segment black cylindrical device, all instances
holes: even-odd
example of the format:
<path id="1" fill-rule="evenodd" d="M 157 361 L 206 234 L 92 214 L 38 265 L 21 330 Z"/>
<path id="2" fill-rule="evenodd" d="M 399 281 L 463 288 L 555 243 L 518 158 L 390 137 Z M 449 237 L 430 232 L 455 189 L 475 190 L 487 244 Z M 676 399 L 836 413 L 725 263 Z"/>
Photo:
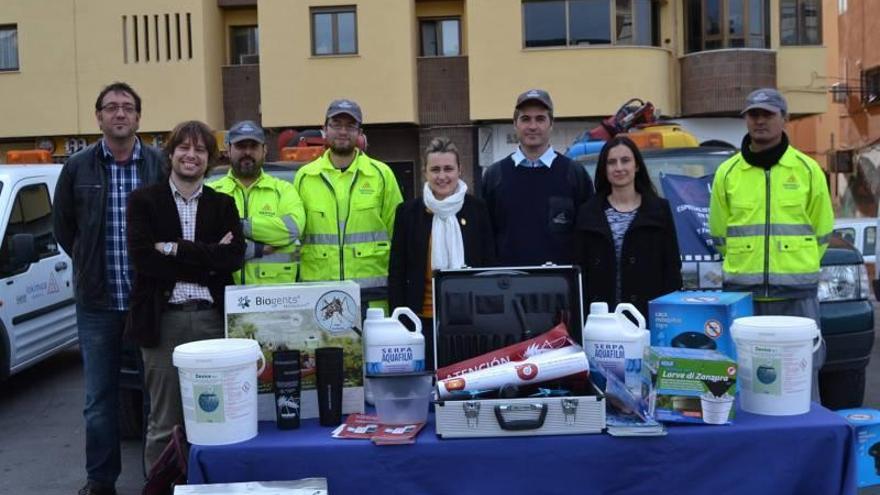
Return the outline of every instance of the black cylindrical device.
<path id="1" fill-rule="evenodd" d="M 343 349 L 339 347 L 323 347 L 316 349 L 316 384 L 318 400 L 319 422 L 321 426 L 338 426 L 342 421 L 343 362 Z"/>

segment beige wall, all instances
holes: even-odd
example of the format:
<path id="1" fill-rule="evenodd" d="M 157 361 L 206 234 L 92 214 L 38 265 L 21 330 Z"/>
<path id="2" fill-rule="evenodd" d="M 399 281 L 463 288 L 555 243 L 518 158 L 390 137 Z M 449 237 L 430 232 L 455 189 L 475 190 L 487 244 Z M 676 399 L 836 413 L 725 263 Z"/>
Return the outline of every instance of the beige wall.
<path id="1" fill-rule="evenodd" d="M 0 138 L 15 137 L 95 134 L 97 130 L 94 113 L 95 98 L 102 87 L 115 80 L 127 81 L 143 98 L 141 130 L 145 132 L 167 131 L 182 120 L 200 119 L 215 127 L 223 125 L 220 67 L 225 55 L 222 17 L 215 0 L 152 0 L 147 3 L 134 0 L 92 0 L 62 1 L 4 0 L 0 15 L 0 23 L 18 23 L 21 72 L 0 74 L 0 115 L 15 115 L 17 119 L 0 119 Z M 164 14 L 181 13 L 182 38 L 185 45 L 185 15 L 188 11 L 192 19 L 193 57 L 189 60 L 185 49 L 183 60 L 176 60 L 176 37 L 172 35 L 172 60 L 166 60 L 164 28 Z M 122 15 L 128 16 L 129 39 L 133 36 L 132 16 L 150 16 L 150 61 L 143 56 L 135 63 L 133 41 L 128 43 L 128 63 L 125 63 Z M 159 60 L 155 56 L 154 15 L 159 15 Z"/>
<path id="2" fill-rule="evenodd" d="M 72 0 L 4 0 L 0 12 L 0 24 L 17 24 L 18 32 L 20 72 L 0 72 L 0 138 L 32 136 L 69 132 L 77 127 L 77 89 L 75 73 L 74 29 Z"/>
<path id="3" fill-rule="evenodd" d="M 183 120 L 196 119 L 203 120 L 213 127 L 222 126 L 222 108 L 220 68 L 224 54 L 221 16 L 214 0 L 152 0 L 148 4 L 134 0 L 77 0 L 77 29 L 78 72 L 80 108 L 92 111 L 79 111 L 79 132 L 90 132 L 94 127 L 93 105 L 95 97 L 102 86 L 113 80 L 127 80 L 144 99 L 140 130 L 147 132 L 168 130 Z M 128 64 L 123 58 L 121 19 L 123 15 L 160 15 L 160 22 L 165 13 L 170 13 L 173 22 L 175 12 L 181 14 L 181 29 L 182 61 L 176 58 L 176 39 L 172 34 L 172 60 L 166 60 L 165 54 L 160 49 L 160 58 L 157 62 L 153 53 L 147 62 L 142 55 L 139 62 L 134 62 L 133 47 L 129 42 Z M 188 59 L 185 13 L 191 14 L 193 48 L 192 59 Z M 164 41 L 160 38 L 160 48 L 164 48 Z"/>
<path id="4" fill-rule="evenodd" d="M 820 114 L 794 120 L 786 126 L 793 145 L 808 153 L 824 167 L 827 163 L 828 152 L 841 148 L 840 120 L 843 114 L 843 105 L 834 103 L 830 91 L 831 85 L 839 80 L 840 68 L 840 63 L 837 10 L 837 0 L 823 0 L 823 43 L 826 48 L 826 61 L 824 69 L 817 71 L 817 85 L 822 89 L 827 106 L 826 111 Z"/>
<path id="5" fill-rule="evenodd" d="M 511 119 L 516 96 L 528 88 L 538 87 L 548 90 L 553 98 L 557 117 L 601 116 L 613 113 L 626 100 L 637 97 L 648 100 L 668 112 L 676 104 L 673 70 L 677 70 L 670 50 L 652 47 L 628 47 L 618 46 L 530 49 L 523 49 L 521 4 L 519 0 L 492 0 L 467 2 L 467 15 L 473 28 L 469 32 L 469 66 L 471 119 L 476 120 Z"/>
<path id="6" fill-rule="evenodd" d="M 276 0 L 259 0 L 258 7 L 261 42 L 261 91 L 263 124 L 268 127 L 322 125 L 327 104 L 335 98 L 346 97 L 356 100 L 362 107 L 366 124 L 417 122 L 416 85 L 416 65 L 417 45 L 415 9 L 413 0 L 362 0 L 342 3 L 357 6 L 357 33 L 358 55 L 312 57 L 311 51 L 310 7 L 340 5 L 339 0 L 297 0 L 281 2 Z"/>
<path id="7" fill-rule="evenodd" d="M 781 46 L 777 52 L 777 85 L 788 101 L 790 114 L 815 114 L 825 112 L 828 108 L 827 82 L 821 75 L 827 68 L 826 48 L 822 46 Z"/>

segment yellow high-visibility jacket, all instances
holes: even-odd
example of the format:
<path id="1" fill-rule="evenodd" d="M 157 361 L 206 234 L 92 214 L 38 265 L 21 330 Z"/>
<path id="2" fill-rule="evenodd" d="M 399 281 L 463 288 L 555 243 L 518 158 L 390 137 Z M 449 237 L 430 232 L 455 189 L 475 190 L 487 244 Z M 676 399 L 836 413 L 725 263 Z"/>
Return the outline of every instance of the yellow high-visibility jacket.
<path id="1" fill-rule="evenodd" d="M 303 281 L 338 280 L 348 279 L 357 282 L 362 289 L 386 287 L 391 237 L 397 207 L 402 201 L 402 195 L 394 174 L 388 166 L 358 151 L 352 164 L 343 172 L 335 168 L 330 160 L 328 150 L 321 157 L 301 168 L 294 177 L 294 186 L 302 199 L 306 213 L 306 227 L 303 233 L 299 278 Z"/>
<path id="2" fill-rule="evenodd" d="M 242 221 L 243 232 L 246 238 L 245 267 L 234 275 L 234 279 L 237 284 L 293 283 L 297 278 L 298 250 L 299 238 L 305 222 L 305 214 L 302 201 L 291 183 L 263 172 L 247 189 L 236 179 L 231 170 L 226 176 L 207 185 L 218 191 L 233 197 Z M 267 245 L 272 247 L 273 253 L 265 253 Z"/>
<path id="3" fill-rule="evenodd" d="M 820 261 L 827 247 L 834 221 L 829 191 L 823 171 L 815 161 L 789 145 L 777 164 L 767 169 L 751 165 L 738 153 L 720 165 L 715 175 L 712 188 L 709 219 L 710 234 L 723 257 L 724 290 L 749 291 L 757 298 L 794 298 L 815 296 L 819 278 Z"/>

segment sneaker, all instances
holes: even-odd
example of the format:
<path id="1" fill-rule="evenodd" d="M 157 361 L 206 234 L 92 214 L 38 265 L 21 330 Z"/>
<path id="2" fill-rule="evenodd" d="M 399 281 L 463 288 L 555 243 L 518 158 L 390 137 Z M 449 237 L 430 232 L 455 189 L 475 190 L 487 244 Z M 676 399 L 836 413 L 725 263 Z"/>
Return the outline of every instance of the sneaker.
<path id="1" fill-rule="evenodd" d="M 78 495 L 116 495 L 116 491 L 114 487 L 111 486 L 101 485 L 91 481 L 89 481 L 78 491 Z"/>

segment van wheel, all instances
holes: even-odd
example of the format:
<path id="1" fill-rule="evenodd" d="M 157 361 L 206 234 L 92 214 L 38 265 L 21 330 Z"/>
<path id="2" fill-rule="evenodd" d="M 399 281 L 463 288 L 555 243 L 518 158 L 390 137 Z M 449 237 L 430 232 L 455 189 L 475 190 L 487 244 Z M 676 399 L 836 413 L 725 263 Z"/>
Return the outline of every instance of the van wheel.
<path id="1" fill-rule="evenodd" d="M 122 388 L 119 392 L 119 421 L 121 438 L 126 439 L 135 439 L 139 440 L 143 438 L 144 430 L 143 396 L 140 390 Z"/>
<path id="2" fill-rule="evenodd" d="M 825 372 L 819 371 L 819 388 L 822 405 L 832 410 L 861 407 L 863 403 L 866 379 L 866 368 L 859 369 L 848 369 L 837 371 Z"/>

